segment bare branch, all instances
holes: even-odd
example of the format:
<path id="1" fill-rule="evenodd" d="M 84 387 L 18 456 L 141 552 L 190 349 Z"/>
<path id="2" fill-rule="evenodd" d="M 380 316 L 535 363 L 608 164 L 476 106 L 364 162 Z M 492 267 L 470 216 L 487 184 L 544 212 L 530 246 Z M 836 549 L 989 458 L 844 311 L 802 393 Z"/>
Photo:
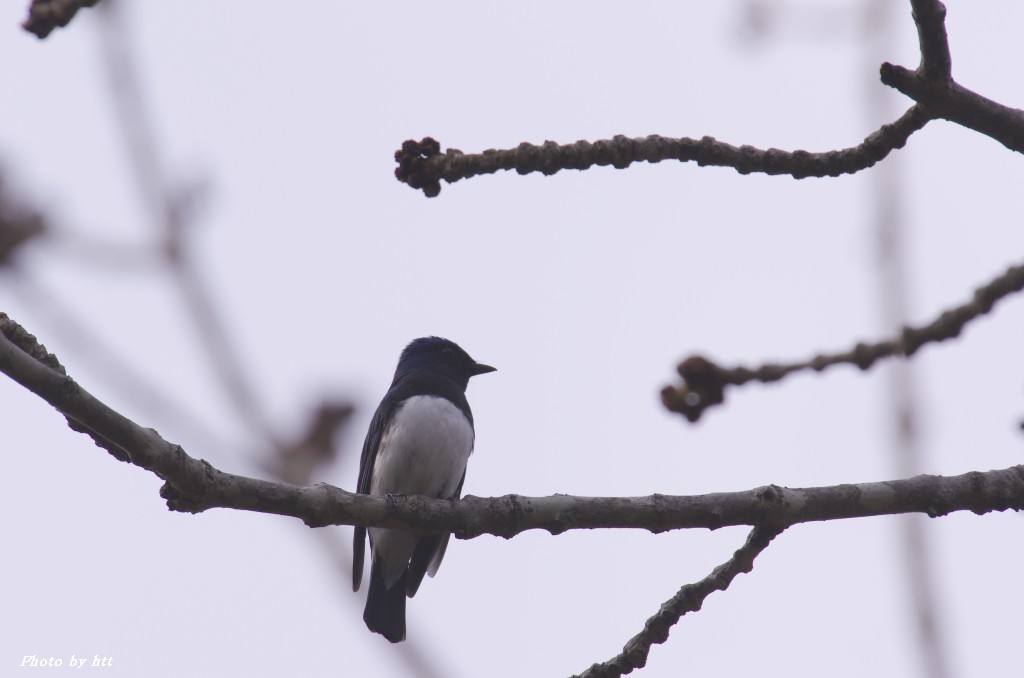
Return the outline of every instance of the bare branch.
<path id="1" fill-rule="evenodd" d="M 619 655 L 603 663 L 595 664 L 574 678 L 616 678 L 645 666 L 652 645 L 666 642 L 671 629 L 685 613 L 699 611 L 705 599 L 714 591 L 725 591 L 738 574 L 752 572 L 754 559 L 763 551 L 782 530 L 766 527 L 757 527 L 750 532 L 745 543 L 729 560 L 715 568 L 709 575 L 697 583 L 685 585 L 671 598 L 662 605 L 657 613 L 647 620 L 643 630 L 629 641 Z"/>
<path id="2" fill-rule="evenodd" d="M 918 102 L 932 117 L 945 119 L 981 133 L 994 139 L 1013 151 L 1024 153 L 1024 111 L 1006 106 L 986 98 L 954 82 L 934 82 L 915 72 L 889 63 L 883 63 L 880 69 L 881 81 Z"/>
<path id="3" fill-rule="evenodd" d="M 80 9 L 95 6 L 100 0 L 32 0 L 28 13 L 28 17 L 22 22 L 22 28 L 41 39 L 45 38 L 56 28 L 66 26 Z"/>
<path id="4" fill-rule="evenodd" d="M 467 155 L 456 149 L 450 149 L 441 154 L 439 143 L 428 137 L 419 142 L 406 141 L 395 155 L 397 163 L 396 177 L 413 188 L 421 189 L 427 197 L 436 197 L 441 190 L 440 179 L 452 183 L 465 178 L 514 169 L 520 174 L 539 172 L 548 175 L 567 169 L 584 170 L 594 166 L 612 166 L 623 169 L 636 162 L 658 163 L 664 160 L 695 161 L 701 166 L 725 166 L 735 168 L 740 174 L 761 173 L 772 175 L 789 175 L 797 179 L 851 174 L 872 166 L 883 159 L 894 149 L 902 148 L 911 134 L 922 128 L 931 118 L 920 107 L 914 106 L 896 121 L 873 132 L 859 145 L 845 149 L 816 153 L 800 150 L 790 152 L 777 149 L 763 150 L 746 145 L 737 147 L 706 136 L 699 140 L 688 138 L 673 139 L 655 135 L 639 138 L 617 136 L 612 139 L 563 145 L 548 141 L 539 146 L 527 143 L 508 150 L 487 150 L 480 154 Z"/>
<path id="5" fill-rule="evenodd" d="M 880 68 L 881 83 L 894 88 L 914 100 L 925 109 L 930 116 L 953 122 L 995 139 L 1011 150 L 1024 153 L 1024 111 L 1006 106 L 986 98 L 953 81 L 951 75 L 951 59 L 944 21 L 946 13 L 944 5 L 937 0 L 911 0 L 914 20 L 917 27 L 922 58 L 917 72 L 886 62 Z"/>
<path id="6" fill-rule="evenodd" d="M 744 367 L 724 368 L 701 356 L 687 357 L 677 368 L 684 382 L 682 386 L 666 386 L 661 393 L 663 405 L 671 411 L 680 413 L 690 422 L 697 422 L 705 410 L 724 401 L 725 387 L 739 386 L 752 381 L 766 383 L 778 381 L 796 372 L 807 370 L 821 371 L 834 365 L 849 364 L 864 370 L 870 369 L 879 359 L 896 356 L 911 356 L 925 344 L 936 343 L 957 337 L 968 323 L 989 312 L 1000 299 L 1024 289 L 1024 263 L 1010 268 L 987 284 L 975 290 L 972 299 L 963 305 L 947 310 L 929 324 L 918 327 L 905 327 L 898 337 L 874 343 L 859 343 L 849 351 L 831 354 L 820 354 L 806 361 L 784 364 L 768 363 L 754 369 Z"/>
<path id="7" fill-rule="evenodd" d="M 924 78 L 931 81 L 949 81 L 951 77 L 951 58 L 945 26 L 946 7 L 937 0 L 911 0 L 914 21 L 917 28 L 922 59 L 918 72 Z"/>
<path id="8" fill-rule="evenodd" d="M 375 496 L 351 493 L 323 483 L 308 488 L 228 474 L 186 454 L 180 446 L 167 442 L 152 429 L 143 428 L 94 398 L 63 372 L 58 361 L 16 323 L 0 313 L 0 370 L 48 402 L 66 417 L 74 430 L 85 432 L 118 459 L 148 469 L 166 481 L 160 492 L 171 510 L 196 513 L 217 507 L 293 516 L 310 526 L 359 525 L 406 529 L 419 534 L 451 532 L 463 539 L 487 533 L 509 538 L 528 529 L 543 529 L 555 534 L 571 529 L 632 528 L 659 532 L 676 529 L 768 524 L 783 527 L 805 522 L 905 513 L 924 513 L 933 517 L 964 509 L 980 514 L 995 510 L 1024 509 L 1024 466 L 952 477 L 922 475 L 905 480 L 816 488 L 792 489 L 770 486 L 747 491 L 694 496 L 604 497 L 577 497 L 564 495 L 536 498 L 513 495 L 491 498 L 466 497 L 459 501 L 436 500 L 421 496 Z"/>

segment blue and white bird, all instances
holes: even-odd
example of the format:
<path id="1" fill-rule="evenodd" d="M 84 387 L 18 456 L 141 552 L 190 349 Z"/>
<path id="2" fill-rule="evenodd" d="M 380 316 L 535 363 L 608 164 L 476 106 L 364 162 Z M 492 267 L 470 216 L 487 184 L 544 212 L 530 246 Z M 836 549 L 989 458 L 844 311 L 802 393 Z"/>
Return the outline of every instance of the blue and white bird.
<path id="1" fill-rule="evenodd" d="M 391 386 L 374 414 L 362 450 L 357 487 L 359 493 L 375 495 L 424 495 L 434 498 L 457 499 L 461 495 L 468 458 L 473 450 L 475 437 L 472 414 L 465 393 L 470 377 L 494 371 L 494 367 L 478 363 L 455 343 L 437 336 L 413 340 L 401 353 Z M 371 573 L 364 618 L 367 627 L 395 644 L 406 638 L 405 598 L 414 596 L 426 572 L 434 576 L 443 558 L 450 534 L 420 537 L 402 530 L 370 527 L 369 532 L 371 551 Z M 356 527 L 354 538 L 353 591 L 358 591 L 362 580 L 366 527 Z"/>

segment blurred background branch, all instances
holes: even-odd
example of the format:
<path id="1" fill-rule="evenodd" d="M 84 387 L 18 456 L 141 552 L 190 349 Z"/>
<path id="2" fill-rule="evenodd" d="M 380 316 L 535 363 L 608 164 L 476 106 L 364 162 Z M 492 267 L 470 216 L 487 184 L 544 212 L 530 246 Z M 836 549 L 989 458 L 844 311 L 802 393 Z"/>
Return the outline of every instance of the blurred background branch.
<path id="1" fill-rule="evenodd" d="M 895 157 L 871 175 L 872 215 L 877 241 L 877 293 L 882 331 L 905 335 L 912 309 L 909 264 L 910 238 L 907 227 L 907 185 L 902 158 Z M 935 570 L 943 565 L 937 561 L 927 523 L 918 516 L 900 517 L 896 537 L 897 558 L 903 570 L 909 621 L 916 634 L 921 678 L 951 678 L 954 674 L 951 665 L 952 644 L 945 631 L 942 597 Z M 888 420 L 890 453 L 897 477 L 912 477 L 927 468 L 925 447 L 919 432 L 923 419 L 915 361 L 896 360 L 884 367 L 886 397 L 882 415 Z M 951 62 L 944 22 L 945 8 L 936 0 L 912 0 L 913 18 L 918 31 L 921 60 L 919 71 L 926 79 L 942 82 L 951 79 Z M 871 73 L 870 66 L 884 61 L 887 55 L 895 53 L 898 44 L 893 4 L 887 0 L 871 0 L 864 9 L 863 39 L 866 46 L 865 73 Z M 940 323 L 947 325 L 947 333 L 958 337 L 966 323 L 980 316 L 995 297 L 1013 293 L 1014 285 L 999 288 L 998 281 L 1014 277 L 1009 273 L 977 291 L 969 304 L 943 314 L 930 328 Z M 883 120 L 896 106 L 887 93 L 877 87 L 872 74 L 865 81 L 866 118 Z M 1017 266 L 1017 290 L 1024 289 L 1024 265 Z M 902 347 L 906 356 L 914 354 L 914 344 Z"/>

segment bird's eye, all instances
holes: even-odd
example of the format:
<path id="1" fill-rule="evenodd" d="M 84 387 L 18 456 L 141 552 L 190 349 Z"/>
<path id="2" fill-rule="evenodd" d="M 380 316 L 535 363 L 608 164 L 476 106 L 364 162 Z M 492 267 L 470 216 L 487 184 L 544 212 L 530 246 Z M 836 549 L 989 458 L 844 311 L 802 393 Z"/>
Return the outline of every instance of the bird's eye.
<path id="1" fill-rule="evenodd" d="M 454 355 L 454 350 L 450 347 L 445 347 L 441 352 L 447 355 Z"/>

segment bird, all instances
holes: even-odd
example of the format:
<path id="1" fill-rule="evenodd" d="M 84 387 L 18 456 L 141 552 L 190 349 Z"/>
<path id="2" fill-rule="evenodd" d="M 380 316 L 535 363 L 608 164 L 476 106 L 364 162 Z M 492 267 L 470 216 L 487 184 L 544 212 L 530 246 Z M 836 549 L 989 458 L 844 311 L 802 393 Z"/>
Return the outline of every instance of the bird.
<path id="1" fill-rule="evenodd" d="M 432 336 L 415 339 L 402 350 L 391 385 L 373 416 L 362 449 L 356 492 L 373 495 L 423 495 L 434 498 L 457 499 L 461 496 L 468 459 L 474 448 L 475 434 L 472 413 L 465 394 L 470 377 L 496 371 L 494 367 L 476 362 L 462 348 L 448 339 Z M 360 590 L 364 563 L 365 536 L 369 533 L 371 556 L 369 588 L 363 618 L 367 627 L 395 644 L 406 638 L 406 597 L 414 597 L 426 572 L 434 577 L 445 553 L 450 534 L 419 537 L 403 530 L 356 526 L 354 535 L 353 592 Z"/>

